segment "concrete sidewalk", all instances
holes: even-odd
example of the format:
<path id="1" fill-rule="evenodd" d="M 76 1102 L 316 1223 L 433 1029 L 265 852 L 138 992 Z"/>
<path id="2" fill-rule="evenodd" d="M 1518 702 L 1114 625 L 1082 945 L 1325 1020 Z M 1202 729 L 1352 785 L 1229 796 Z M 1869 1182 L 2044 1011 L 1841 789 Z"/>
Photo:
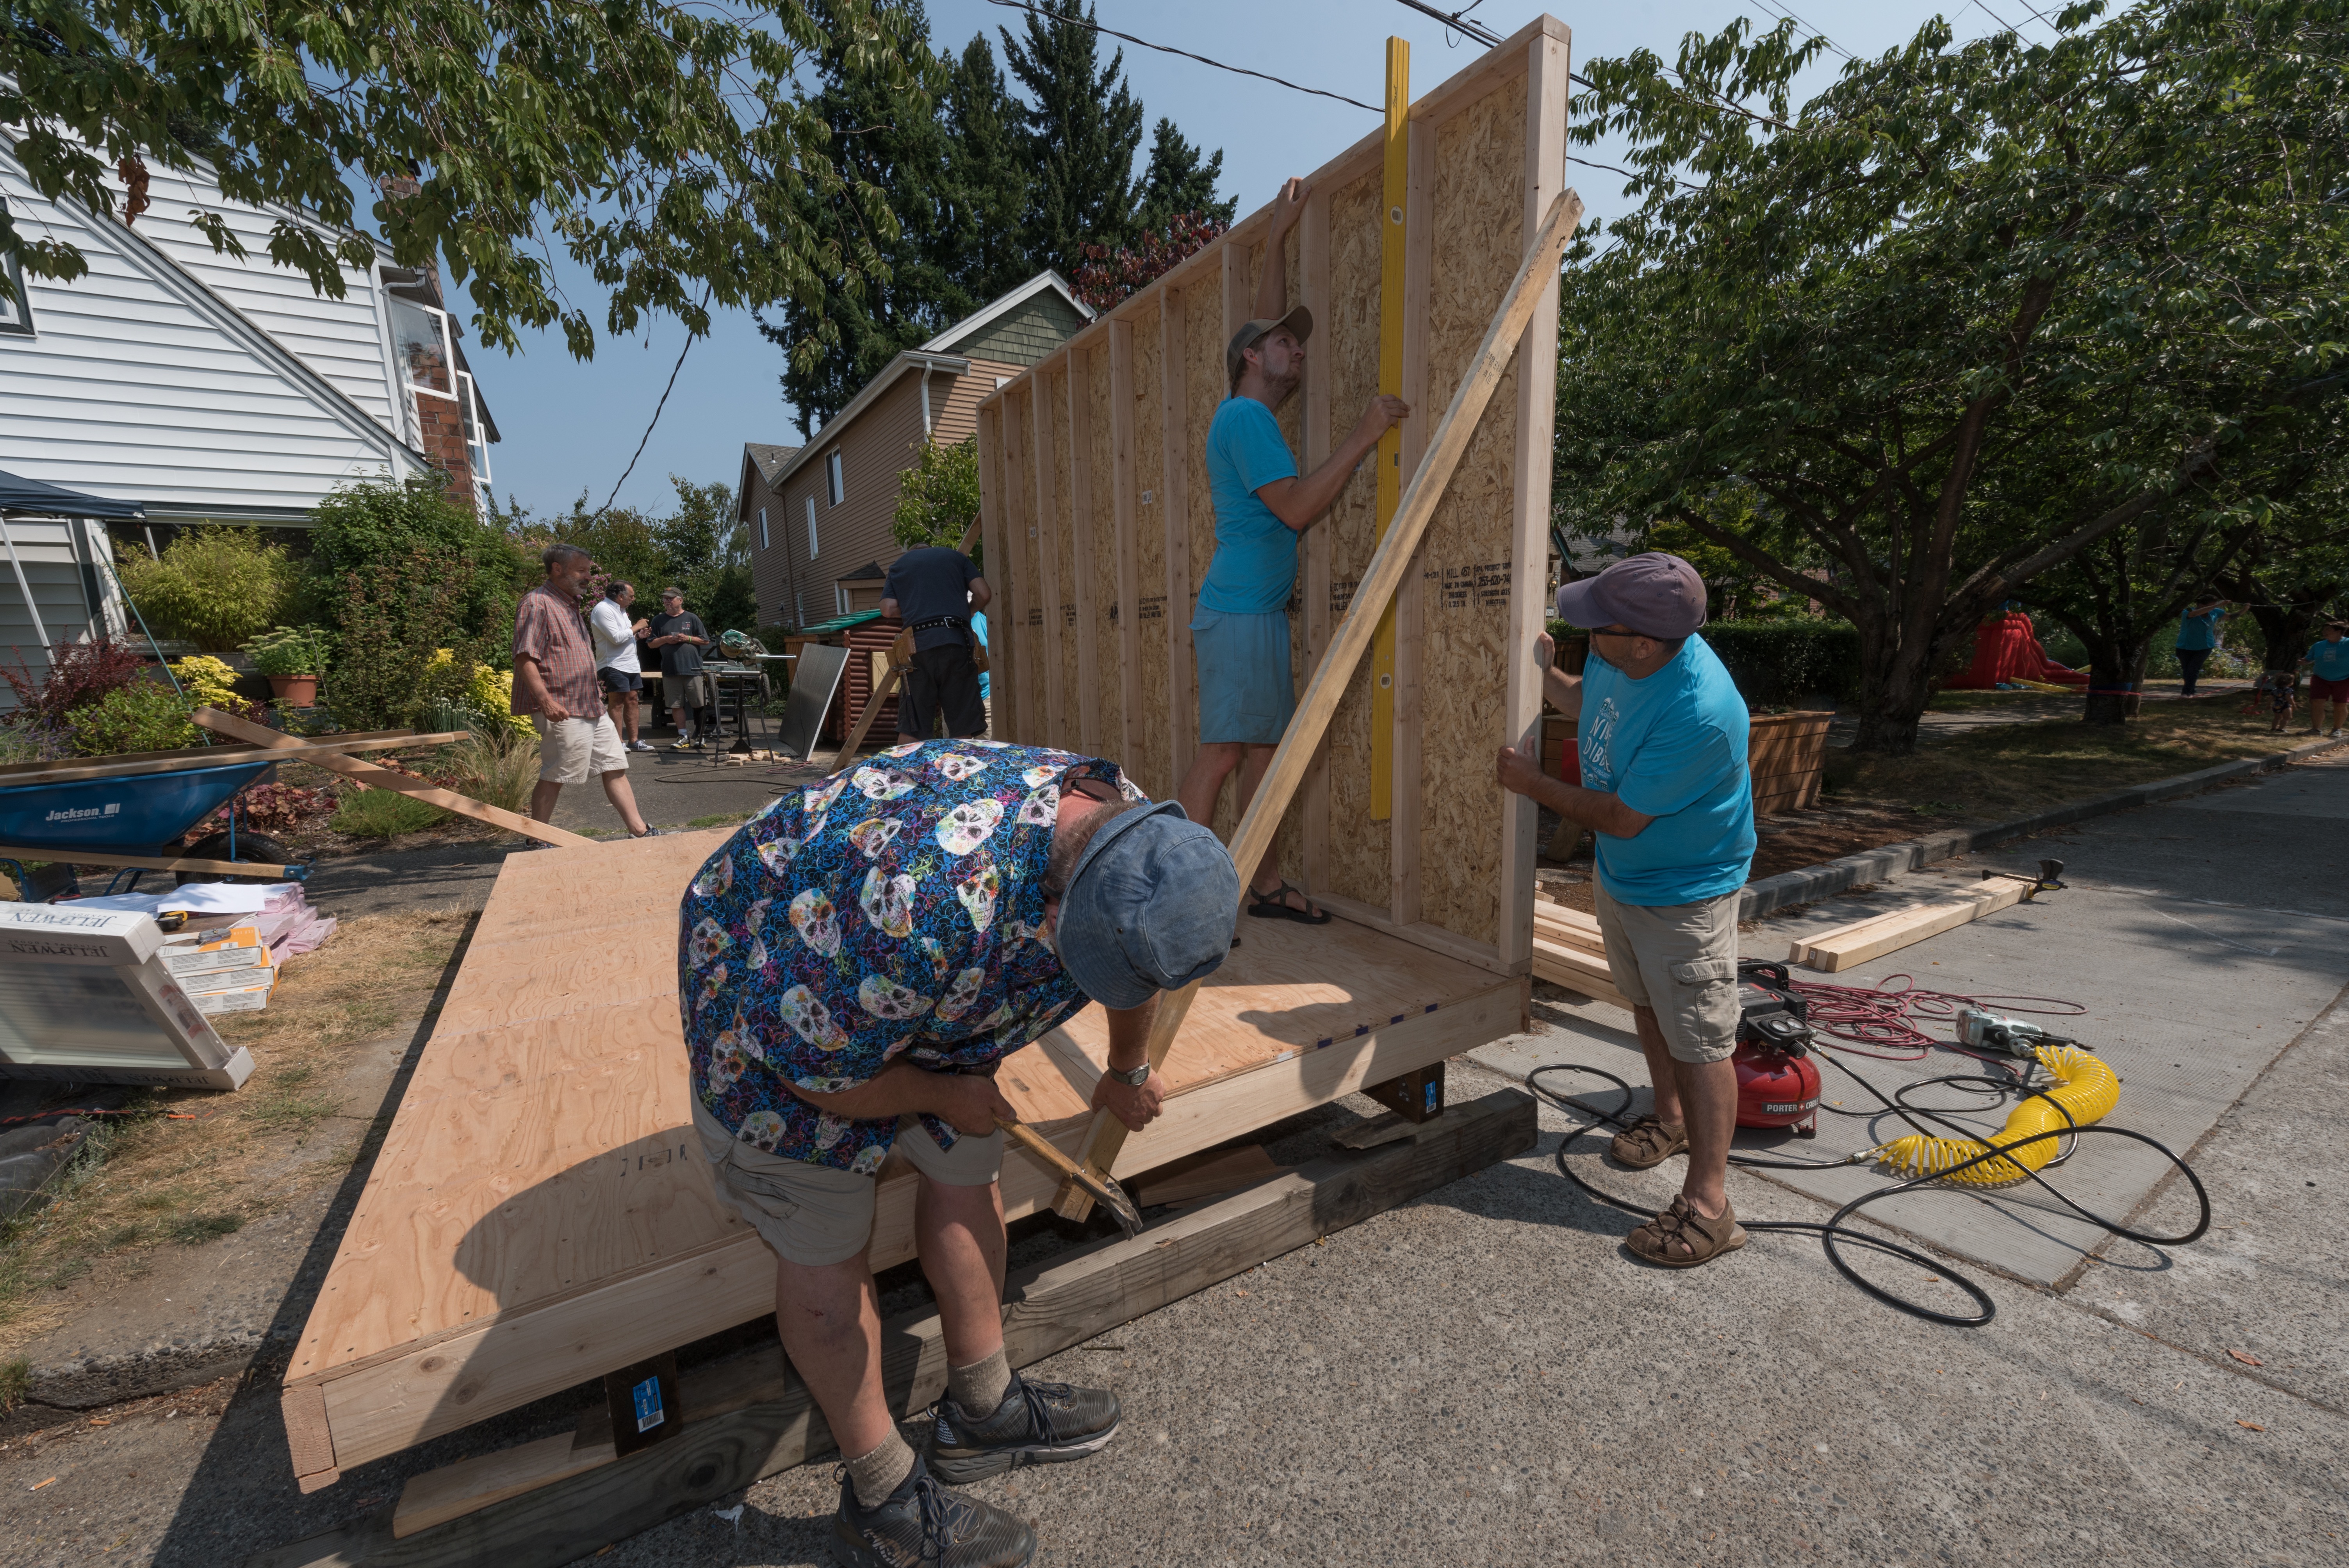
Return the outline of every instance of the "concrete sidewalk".
<path id="1" fill-rule="evenodd" d="M 2337 966 L 2349 947 L 2349 890 L 2333 851 L 2349 762 L 2327 761 L 2199 799 L 2116 815 L 2011 851 L 2013 864 L 2058 853 L 2072 883 L 2013 930 L 1961 928 L 1898 955 L 1956 989 L 1996 989 L 1976 965 L 2070 965 L 2065 988 L 2090 1006 L 2078 1033 L 2127 1064 L 2118 1122 L 2147 1125 L 2182 1088 L 2159 1078 L 2161 1017 L 2251 1068 L 2204 1111 L 2193 1160 L 2217 1210 L 2212 1234 L 2185 1249 L 2100 1244 L 2059 1289 L 1957 1261 L 1998 1303 L 1988 1329 L 1943 1328 L 1880 1307 L 1842 1280 L 1806 1237 L 1764 1234 L 1722 1263 L 1685 1274 L 1637 1265 L 1619 1248 L 1635 1219 L 1583 1197 L 1551 1164 L 1570 1119 L 1545 1110 L 1540 1148 L 1092 1341 L 1033 1369 L 1033 1376 L 1115 1387 L 1127 1414 L 1119 1441 L 1089 1463 L 1015 1473 L 973 1490 L 1035 1521 L 1050 1564 L 1999 1563 L 2120 1556 L 2132 1563 L 2331 1564 L 2349 1557 L 2339 1456 L 2349 1444 L 2344 1224 L 2349 1173 L 2349 1039 Z M 0 1448 L 0 1531 L 11 1564 L 141 1561 L 215 1567 L 380 1506 L 412 1471 L 564 1429 L 571 1403 L 547 1401 L 300 1496 L 293 1488 L 274 1385 L 264 1377 L 234 1397 L 134 1412 L 65 1440 Z M 703 1510 L 599 1553 L 596 1566 L 822 1563 L 836 1491 L 829 1463 L 777 1475 L 745 1493 L 737 1523 Z M 1537 1061 L 1591 1049 L 1640 1067 L 1567 1007 L 1543 1004 L 1544 1026 L 1455 1065 L 1453 1095 L 1464 1100 Z M 1817 1220 L 1827 1207 L 1776 1176 L 1736 1171 L 1731 1192 L 1744 1218 Z M 1614 1171 L 1583 1139 L 1577 1169 L 1628 1197 L 1669 1191 L 1669 1174 Z M 2137 1222 L 2181 1228 L 2182 1182 L 2158 1191 Z M 1933 1290 L 1909 1264 L 1863 1264 L 1893 1288 Z"/>

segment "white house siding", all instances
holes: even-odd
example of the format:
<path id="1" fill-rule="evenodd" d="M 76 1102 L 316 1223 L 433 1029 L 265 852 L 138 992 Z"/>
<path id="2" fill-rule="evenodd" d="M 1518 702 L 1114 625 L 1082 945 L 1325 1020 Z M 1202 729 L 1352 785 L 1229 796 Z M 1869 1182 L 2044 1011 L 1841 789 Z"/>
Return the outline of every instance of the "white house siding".
<path id="1" fill-rule="evenodd" d="M 143 503 L 155 514 L 295 521 L 343 480 L 385 470 L 411 471 L 419 466 L 378 420 L 305 375 L 297 363 L 235 319 L 192 279 L 109 223 L 36 198 L 13 160 L 0 154 L 0 183 L 22 230 L 72 239 L 88 259 L 89 272 L 68 284 L 26 278 L 34 335 L 0 335 L 0 469 L 61 486 Z"/>

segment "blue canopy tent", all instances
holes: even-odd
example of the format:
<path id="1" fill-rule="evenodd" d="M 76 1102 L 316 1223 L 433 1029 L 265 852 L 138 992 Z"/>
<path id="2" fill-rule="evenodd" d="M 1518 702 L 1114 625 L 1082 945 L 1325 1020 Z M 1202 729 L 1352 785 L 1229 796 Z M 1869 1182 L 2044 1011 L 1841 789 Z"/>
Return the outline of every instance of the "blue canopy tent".
<path id="1" fill-rule="evenodd" d="M 9 520 L 32 519 L 75 523 L 84 521 L 138 521 L 146 516 L 140 503 L 91 495 L 0 470 L 0 544 L 5 546 L 15 581 L 33 628 L 45 653 L 55 645 L 43 618 Z M 78 571 L 88 625 L 101 633 L 106 630 L 105 594 L 99 573 L 113 581 L 114 593 L 139 620 L 140 626 L 175 691 L 179 686 L 153 637 L 116 574 L 106 550 L 95 548 L 81 528 L 67 528 L 74 565 Z"/>

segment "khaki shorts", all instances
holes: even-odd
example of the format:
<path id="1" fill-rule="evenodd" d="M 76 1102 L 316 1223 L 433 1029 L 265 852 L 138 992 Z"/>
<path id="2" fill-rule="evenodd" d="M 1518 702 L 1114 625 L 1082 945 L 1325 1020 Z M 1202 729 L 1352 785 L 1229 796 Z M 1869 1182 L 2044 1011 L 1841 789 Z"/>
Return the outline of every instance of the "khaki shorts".
<path id="1" fill-rule="evenodd" d="M 552 722 L 543 715 L 531 716 L 542 746 L 541 781 L 567 785 L 580 783 L 598 775 L 627 770 L 627 756 L 617 730 L 607 713 L 599 713 L 592 721 L 582 716 Z"/>
<path id="2" fill-rule="evenodd" d="M 813 1267 L 845 1262 L 863 1252 L 870 1241 L 878 1178 L 780 1157 L 733 1138 L 697 1099 L 692 1109 L 720 1199 L 735 1207 L 773 1250 L 790 1263 Z M 951 1150 L 942 1150 L 916 1116 L 900 1118 L 895 1146 L 918 1171 L 945 1186 L 990 1186 L 999 1176 L 1006 1138 L 1000 1130 L 985 1138 L 960 1135 Z"/>
<path id="3" fill-rule="evenodd" d="M 701 675 L 688 676 L 665 675 L 661 677 L 665 705 L 670 708 L 688 708 L 697 710 L 709 707 L 712 701 L 709 678 Z"/>
<path id="4" fill-rule="evenodd" d="M 1724 1060 L 1733 1053 L 1740 1014 L 1736 982 L 1738 893 L 1696 903 L 1655 907 L 1621 904 L 1595 883 L 1595 909 L 1613 983 L 1630 1002 L 1654 1012 L 1672 1058 L 1696 1065 Z"/>

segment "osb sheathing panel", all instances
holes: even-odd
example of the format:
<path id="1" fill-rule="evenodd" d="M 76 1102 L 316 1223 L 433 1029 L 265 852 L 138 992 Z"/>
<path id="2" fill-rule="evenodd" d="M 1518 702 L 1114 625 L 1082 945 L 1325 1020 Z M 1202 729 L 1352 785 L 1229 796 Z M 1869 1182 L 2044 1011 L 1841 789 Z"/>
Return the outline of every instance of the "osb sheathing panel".
<path id="1" fill-rule="evenodd" d="M 1053 480 L 1053 545 L 1059 599 L 1052 618 L 1053 635 L 1061 669 L 1062 701 L 1058 724 L 1051 734 L 1050 744 L 1069 750 L 1080 749 L 1081 669 L 1078 655 L 1077 573 L 1074 548 L 1073 499 L 1067 400 L 1071 385 L 1063 362 L 1050 368 L 1042 379 L 1052 425 L 1050 431 Z"/>
<path id="2" fill-rule="evenodd" d="M 1421 918 L 1477 942 L 1495 943 L 1504 800 L 1490 761 L 1505 740 L 1499 696 L 1506 687 L 1506 625 L 1511 574 L 1517 366 L 1511 365 L 1432 519 L 1423 552 Z M 1432 185 L 1433 256 L 1429 294 L 1427 405 L 1447 407 L 1514 275 L 1524 245 L 1526 82 L 1521 76 L 1440 126 Z"/>
<path id="3" fill-rule="evenodd" d="M 1190 583 L 1181 612 L 1187 620 L 1195 618 L 1197 596 L 1214 553 L 1215 526 L 1211 490 L 1205 461 L 1206 440 L 1216 411 L 1225 397 L 1221 284 L 1219 273 L 1211 272 L 1186 295 L 1185 366 L 1186 414 L 1190 449 L 1187 459 Z M 1231 804 L 1232 786 L 1227 782 L 1213 817 L 1214 831 L 1227 843 L 1237 821 Z M 1190 697 L 1182 721 L 1196 736 L 1199 713 L 1195 654 L 1189 677 Z"/>
<path id="4" fill-rule="evenodd" d="M 1154 799 L 1171 798 L 1174 792 L 1171 752 L 1172 724 L 1166 676 L 1170 644 L 1165 579 L 1165 508 L 1164 502 L 1164 432 L 1161 407 L 1163 363 L 1159 314 L 1154 307 L 1133 320 L 1136 578 L 1138 583 L 1139 658 L 1137 747 L 1133 758 L 1119 759 L 1141 789 Z"/>
<path id="5" fill-rule="evenodd" d="M 1330 382 L 1329 447 L 1335 450 L 1377 391 L 1382 175 L 1375 170 L 1331 195 L 1328 321 L 1317 323 L 1315 348 L 1325 356 Z M 1349 683 L 1329 730 L 1330 892 L 1374 908 L 1384 908 L 1390 896 L 1391 835 L 1370 827 L 1371 757 L 1371 690 L 1367 659 Z M 1345 488 L 1329 515 L 1316 527 L 1329 531 L 1331 559 L 1329 609 L 1333 627 L 1342 620 L 1376 543 L 1375 486 L 1367 471 Z"/>
<path id="6" fill-rule="evenodd" d="M 1091 351 L 1080 351 L 1076 357 L 1081 374 L 1075 383 L 1083 406 L 1079 419 L 1086 438 L 1090 473 L 1089 516 L 1080 521 L 1091 542 L 1091 624 L 1085 631 L 1092 648 L 1091 680 L 1096 693 L 1098 728 L 1092 743 L 1097 753 L 1116 758 L 1124 748 L 1119 625 L 1132 607 L 1121 604 L 1117 579 L 1118 551 L 1115 521 L 1115 474 L 1109 348 L 1105 341 Z"/>

